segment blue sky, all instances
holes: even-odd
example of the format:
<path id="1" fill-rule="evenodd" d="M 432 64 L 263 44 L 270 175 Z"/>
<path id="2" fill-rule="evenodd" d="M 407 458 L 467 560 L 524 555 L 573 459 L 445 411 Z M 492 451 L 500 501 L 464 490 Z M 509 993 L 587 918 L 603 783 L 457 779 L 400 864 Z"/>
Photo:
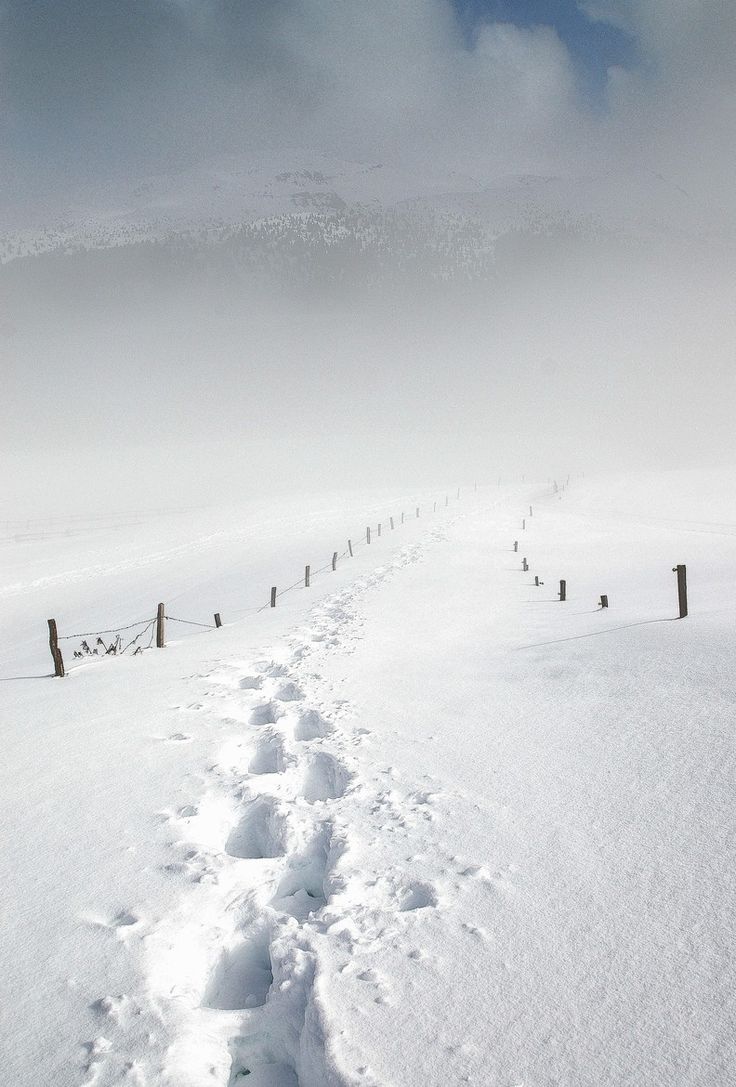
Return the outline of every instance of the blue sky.
<path id="1" fill-rule="evenodd" d="M 617 65 L 629 68 L 636 64 L 636 50 L 633 41 L 622 31 L 606 23 L 590 21 L 580 10 L 574 0 L 452 0 L 465 31 L 470 48 L 478 26 L 484 22 L 501 21 L 524 27 L 543 25 L 553 27 L 569 50 L 576 66 L 581 89 L 596 105 L 601 103 L 608 66 Z"/>

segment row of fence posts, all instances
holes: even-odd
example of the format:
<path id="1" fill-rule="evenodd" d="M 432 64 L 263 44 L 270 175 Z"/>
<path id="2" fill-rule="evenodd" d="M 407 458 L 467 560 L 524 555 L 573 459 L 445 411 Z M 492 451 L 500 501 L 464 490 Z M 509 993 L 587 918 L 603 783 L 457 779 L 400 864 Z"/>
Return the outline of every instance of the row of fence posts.
<path id="1" fill-rule="evenodd" d="M 55 619 L 48 620 L 50 650 L 54 664 L 54 676 L 63 678 L 65 674 L 64 664 L 62 654 L 58 644 L 57 624 Z M 159 603 L 157 609 L 155 633 L 156 648 L 165 648 L 165 607 L 164 603 Z M 304 587 L 309 589 L 311 580 L 311 565 L 305 565 Z M 270 593 L 270 607 L 275 609 L 277 598 L 277 586 L 272 586 Z M 214 625 L 217 630 L 222 626 L 221 616 L 219 612 L 214 614 Z M 337 570 L 338 552 L 332 554 L 331 567 L 333 572 Z M 354 557 L 352 539 L 347 540 L 347 549 L 349 556 Z M 371 526 L 366 527 L 366 543 L 371 545 Z M 389 516 L 390 530 L 395 530 L 394 516 Z M 382 522 L 377 525 L 377 536 L 382 536 Z M 420 506 L 415 508 L 415 518 L 420 519 Z M 401 524 L 405 524 L 405 514 L 402 510 L 401 517 Z M 445 506 L 449 506 L 449 495 L 445 496 Z M 458 487 L 457 492 L 457 499 L 459 500 L 462 488 Z M 435 501 L 433 511 L 436 512 L 437 505 Z M 477 482 L 474 486 L 474 491 L 477 492 Z"/>
<path id="2" fill-rule="evenodd" d="M 673 572 L 677 574 L 678 599 L 679 619 L 687 617 L 688 613 L 687 572 L 686 565 L 680 564 L 673 568 Z M 567 579 L 560 579 L 558 595 L 560 602 L 565 602 L 567 598 Z M 600 611 L 609 608 L 609 598 L 607 594 L 601 594 L 599 602 Z M 525 555 L 522 559 L 522 572 L 529 572 L 528 558 Z M 516 554 L 519 550 L 519 540 L 513 540 L 513 549 Z M 535 574 L 535 587 L 541 586 L 545 583 L 540 581 L 539 576 Z M 526 518 L 522 518 L 522 530 L 526 530 Z M 529 517 L 533 517 L 533 507 L 529 505 Z M 558 487 L 555 481 L 554 489 L 557 494 Z M 569 484 L 569 475 L 567 481 L 562 490 Z"/>

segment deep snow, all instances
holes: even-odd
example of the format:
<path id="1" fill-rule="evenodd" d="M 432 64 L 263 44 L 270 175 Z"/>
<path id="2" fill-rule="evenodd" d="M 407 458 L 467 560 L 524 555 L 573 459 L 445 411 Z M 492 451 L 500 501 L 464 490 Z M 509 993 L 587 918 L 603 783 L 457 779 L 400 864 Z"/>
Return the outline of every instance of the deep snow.
<path id="1" fill-rule="evenodd" d="M 546 484 L 483 489 L 379 539 L 271 609 L 136 657 L 87 663 L 65 680 L 16 679 L 2 684 L 4 868 L 10 875 L 3 904 L 3 1035 L 8 1083 L 294 1086 L 377 1085 L 726 1084 L 734 1078 L 733 922 L 734 606 L 731 602 L 736 542 L 734 474 L 698 472 L 574 481 L 560 498 Z M 116 553 L 118 622 L 156 596 L 163 574 L 188 586 L 203 610 L 242 581 L 215 545 L 200 546 L 189 524 L 190 547 L 162 537 L 130 570 Z M 42 585 L 30 552 L 16 561 L 14 597 L 47 605 L 49 583 L 75 619 L 109 578 L 87 579 L 91 558 L 61 564 Z M 357 519 L 365 495 L 293 526 L 292 574 Z M 37 677 L 47 666 L 28 624 L 27 644 L 5 656 L 6 663 Z M 673 565 L 688 563 L 691 615 L 678 622 Z M 275 545 L 250 537 L 261 602 Z M 220 571 L 215 595 L 194 588 L 197 554 Z M 568 601 L 556 600 L 560 577 L 568 579 Z M 601 592 L 610 595 L 609 611 L 596 609 Z"/>

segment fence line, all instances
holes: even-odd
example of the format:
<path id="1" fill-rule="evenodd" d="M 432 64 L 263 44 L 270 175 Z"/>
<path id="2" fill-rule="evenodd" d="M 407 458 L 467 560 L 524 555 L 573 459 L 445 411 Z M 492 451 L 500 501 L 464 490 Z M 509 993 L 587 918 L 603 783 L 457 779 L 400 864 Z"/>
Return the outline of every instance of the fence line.
<path id="1" fill-rule="evenodd" d="M 157 615 L 137 622 L 100 630 L 66 635 L 58 635 L 56 621 L 52 619 L 48 621 L 50 636 L 50 647 L 54 664 L 54 674 L 61 677 L 65 674 L 62 656 L 57 642 L 81 640 L 80 648 L 74 651 L 74 658 L 79 659 L 87 656 L 122 655 L 135 646 L 134 655 L 142 653 L 144 648 L 139 642 L 149 633 L 148 649 L 152 646 L 155 636 L 157 647 L 163 647 L 165 643 L 163 620 L 209 630 L 219 629 L 222 625 L 219 611 L 214 614 L 215 623 L 205 623 L 166 615 L 164 605 L 159 603 Z M 340 552 L 334 550 L 331 560 L 313 571 L 308 565 L 303 576 L 282 590 L 272 587 L 269 600 L 265 605 L 249 608 L 238 612 L 239 617 L 251 614 L 258 614 L 275 606 L 278 599 L 300 587 L 310 587 L 312 578 L 329 570 L 336 571 L 338 561 L 348 556 L 353 557 L 355 547 L 371 545 L 371 530 L 369 526 L 363 538 L 348 538 L 346 549 Z M 124 644 L 120 634 L 140 628 L 136 635 Z M 97 638 L 96 647 L 90 648 L 87 638 Z M 103 640 L 103 636 L 116 635 L 108 645 Z M 377 537 L 382 538 L 382 523 L 378 523 Z M 415 517 L 420 518 L 420 506 L 415 506 Z M 401 524 L 405 524 L 405 513 L 401 512 Z M 390 526 L 394 528 L 394 517 L 389 517 Z M 449 496 L 445 497 L 445 508 L 449 503 Z M 456 494 L 459 500 L 461 492 L 459 487 Z M 297 539 L 295 533 L 290 539 Z"/>

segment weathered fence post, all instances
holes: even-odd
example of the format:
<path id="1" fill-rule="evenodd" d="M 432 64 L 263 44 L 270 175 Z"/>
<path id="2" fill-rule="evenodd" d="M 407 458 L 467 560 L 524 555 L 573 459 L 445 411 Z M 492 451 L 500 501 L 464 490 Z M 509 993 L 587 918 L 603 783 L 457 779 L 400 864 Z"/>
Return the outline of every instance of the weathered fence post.
<path id="1" fill-rule="evenodd" d="M 539 577 L 537 576 L 535 576 L 535 586 L 538 587 L 539 585 Z"/>
<path id="2" fill-rule="evenodd" d="M 369 544 L 371 543 L 371 531 L 370 526 L 366 526 L 366 543 Z"/>
<path id="3" fill-rule="evenodd" d="M 459 501 L 461 491 L 459 487 L 458 486 L 457 493 L 457 498 Z"/>
<path id="4" fill-rule="evenodd" d="M 336 571 L 338 555 L 337 551 L 333 553 L 332 562 L 332 568 L 333 572 Z"/>
<path id="5" fill-rule="evenodd" d="M 560 586 L 559 595 L 560 601 L 566 601 L 566 580 L 562 579 L 560 581 Z"/>
<path id="6" fill-rule="evenodd" d="M 382 533 L 382 524 L 378 522 L 377 529 L 377 533 L 378 537 L 381 537 Z"/>
<path id="7" fill-rule="evenodd" d="M 350 557 L 353 557 L 353 552 L 352 543 L 350 539 L 348 541 L 348 549 Z"/>
<path id="8" fill-rule="evenodd" d="M 402 512 L 401 517 L 401 522 L 402 526 L 404 524 L 405 516 L 404 512 Z"/>
<path id="9" fill-rule="evenodd" d="M 420 508 L 418 507 L 416 507 L 416 518 L 419 518 L 420 514 Z"/>
<path id="10" fill-rule="evenodd" d="M 157 608 L 156 631 L 156 644 L 157 648 L 163 648 L 165 644 L 165 608 L 163 603 L 159 603 Z"/>
<path id="11" fill-rule="evenodd" d="M 392 517 L 390 517 L 390 529 L 393 531 L 395 527 L 394 522 L 394 518 Z"/>
<path id="12" fill-rule="evenodd" d="M 608 596 L 603 593 L 600 597 L 600 609 L 607 609 L 609 605 L 608 604 Z"/>
<path id="13" fill-rule="evenodd" d="M 433 505 L 433 513 L 437 513 L 436 512 L 437 505 L 436 500 Z"/>
<path id="14" fill-rule="evenodd" d="M 531 505 L 529 507 L 529 515 L 530 517 L 533 516 L 533 509 Z"/>
<path id="15" fill-rule="evenodd" d="M 271 591 L 270 604 L 271 608 L 275 608 L 276 606 L 277 586 L 272 586 Z"/>
<path id="16" fill-rule="evenodd" d="M 215 613 L 214 615 L 215 627 L 219 629 L 222 625 L 220 613 Z"/>
<path id="17" fill-rule="evenodd" d="M 310 565 L 305 565 L 305 588 L 310 587 Z"/>
<path id="18" fill-rule="evenodd" d="M 679 618 L 685 618 L 688 614 L 687 582 L 686 565 L 678 565 L 672 569 L 677 575 L 679 614 Z"/>
<path id="19" fill-rule="evenodd" d="M 54 675 L 61 678 L 65 677 L 65 673 L 62 655 L 58 645 L 58 636 L 56 619 L 49 619 L 48 621 L 50 650 L 54 664 Z"/>
<path id="20" fill-rule="evenodd" d="M 522 530 L 525 530 L 526 528 L 526 521 L 524 518 L 522 521 Z"/>
<path id="21" fill-rule="evenodd" d="M 523 571 L 526 572 L 528 571 L 528 564 L 527 559 L 525 556 L 523 559 Z"/>
<path id="22" fill-rule="evenodd" d="M 519 544 L 518 540 L 515 540 L 514 543 L 513 549 L 515 553 L 518 553 L 518 550 Z"/>

